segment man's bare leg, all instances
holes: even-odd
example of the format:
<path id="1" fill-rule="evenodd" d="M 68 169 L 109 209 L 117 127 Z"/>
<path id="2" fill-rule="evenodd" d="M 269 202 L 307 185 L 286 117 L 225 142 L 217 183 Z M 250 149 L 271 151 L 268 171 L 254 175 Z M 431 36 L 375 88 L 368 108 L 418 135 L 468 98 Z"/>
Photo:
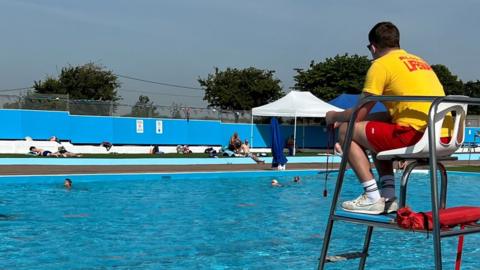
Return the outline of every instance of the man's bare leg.
<path id="1" fill-rule="evenodd" d="M 351 142 L 348 158 L 349 163 L 352 168 L 361 182 L 369 181 L 374 178 L 374 177 L 370 170 L 370 162 L 364 149 L 372 149 L 366 137 L 365 128 L 366 122 L 357 122 L 354 126 L 354 131 L 353 138 Z M 344 140 L 348 123 L 343 123 L 339 128 L 339 141 L 342 146 L 344 141 Z"/>
<path id="2" fill-rule="evenodd" d="M 395 186 L 393 170 L 393 162 L 389 161 L 377 160 L 375 155 L 373 155 L 374 164 L 379 175 L 381 190 L 382 197 L 388 198 L 390 199 L 395 197 Z M 374 121 L 391 122 L 391 117 L 385 112 L 381 112 L 375 113 L 368 115 L 366 121 Z"/>
<path id="3" fill-rule="evenodd" d="M 354 125 L 354 134 L 350 146 L 350 150 L 347 157 L 350 165 L 356 174 L 362 185 L 365 191 L 363 195 L 356 199 L 342 203 L 342 207 L 347 210 L 351 211 L 367 213 L 373 213 L 378 214 L 383 212 L 384 208 L 384 203 L 382 199 L 375 179 L 370 169 L 370 162 L 364 150 L 370 146 L 366 140 L 365 131 L 365 126 L 366 122 L 359 122 Z M 339 136 L 340 142 L 343 145 L 347 127 L 347 123 L 343 123 L 339 129 Z M 366 146 L 361 144 L 366 144 Z"/>

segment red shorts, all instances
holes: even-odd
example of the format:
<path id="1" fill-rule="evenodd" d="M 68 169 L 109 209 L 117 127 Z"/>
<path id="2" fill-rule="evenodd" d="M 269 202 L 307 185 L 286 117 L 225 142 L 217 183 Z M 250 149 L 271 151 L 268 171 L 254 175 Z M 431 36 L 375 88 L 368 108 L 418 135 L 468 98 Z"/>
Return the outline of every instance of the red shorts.
<path id="1" fill-rule="evenodd" d="M 418 131 L 411 127 L 407 126 L 402 126 L 392 123 L 376 121 L 369 121 L 366 125 L 365 130 L 367 139 L 375 152 L 377 153 L 383 151 L 394 149 L 401 148 L 413 145 L 417 143 L 423 136 L 423 132 Z M 448 143 L 451 138 L 442 137 L 441 140 L 444 143 Z"/>

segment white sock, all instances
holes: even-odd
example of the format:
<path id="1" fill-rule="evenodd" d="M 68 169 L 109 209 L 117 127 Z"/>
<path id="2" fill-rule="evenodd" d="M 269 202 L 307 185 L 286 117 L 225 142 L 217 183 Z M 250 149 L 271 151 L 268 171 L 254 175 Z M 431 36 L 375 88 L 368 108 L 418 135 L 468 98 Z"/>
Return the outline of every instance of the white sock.
<path id="1" fill-rule="evenodd" d="M 368 198 L 371 203 L 374 203 L 378 201 L 381 197 L 380 193 L 378 189 L 377 184 L 375 179 L 374 179 L 364 182 L 361 183 Z"/>
<path id="2" fill-rule="evenodd" d="M 392 175 L 385 175 L 381 177 L 380 176 L 381 193 L 382 197 L 390 199 L 395 197 L 395 185 L 394 176 Z"/>

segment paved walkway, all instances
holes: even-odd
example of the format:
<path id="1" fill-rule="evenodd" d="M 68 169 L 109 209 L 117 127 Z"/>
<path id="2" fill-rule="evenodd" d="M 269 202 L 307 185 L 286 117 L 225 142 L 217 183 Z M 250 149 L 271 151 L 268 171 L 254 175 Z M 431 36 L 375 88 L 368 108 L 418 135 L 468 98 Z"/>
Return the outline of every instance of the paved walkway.
<path id="1" fill-rule="evenodd" d="M 79 174 L 97 174 L 120 173 L 149 173 L 184 172 L 227 171 L 267 171 L 272 170 L 271 164 L 234 164 L 194 165 L 91 165 L 87 166 L 81 165 L 0 165 L 0 175 L 26 175 Z M 314 169 L 326 169 L 326 163 L 312 163 L 287 163 L 287 170 Z M 450 161 L 445 163 L 446 166 L 480 166 L 480 161 Z M 329 169 L 338 168 L 338 163 L 329 164 Z"/>
<path id="2" fill-rule="evenodd" d="M 148 173 L 183 172 L 193 172 L 216 171 L 263 171 L 272 170 L 271 164 L 231 164 L 229 165 L 129 165 L 131 166 L 123 165 L 111 165 L 85 166 L 31 165 L 6 165 L 0 166 L 0 175 L 29 175 L 74 174 L 94 174 L 117 173 Z M 287 170 L 298 169 L 324 169 L 326 165 L 319 163 L 297 163 L 295 164 L 287 164 Z"/>

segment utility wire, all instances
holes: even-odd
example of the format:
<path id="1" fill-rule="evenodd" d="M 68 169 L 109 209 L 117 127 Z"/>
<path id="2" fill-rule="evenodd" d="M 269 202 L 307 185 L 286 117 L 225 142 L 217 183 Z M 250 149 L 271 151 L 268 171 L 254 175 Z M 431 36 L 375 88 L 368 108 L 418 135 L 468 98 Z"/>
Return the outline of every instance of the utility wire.
<path id="1" fill-rule="evenodd" d="M 153 81 L 139 78 L 125 75 L 117 74 L 113 74 L 115 75 L 122 78 L 138 81 L 160 85 L 173 87 L 186 89 L 195 90 L 199 90 L 204 91 L 204 89 L 202 88 L 187 86 L 175 84 L 160 82 Z"/>

